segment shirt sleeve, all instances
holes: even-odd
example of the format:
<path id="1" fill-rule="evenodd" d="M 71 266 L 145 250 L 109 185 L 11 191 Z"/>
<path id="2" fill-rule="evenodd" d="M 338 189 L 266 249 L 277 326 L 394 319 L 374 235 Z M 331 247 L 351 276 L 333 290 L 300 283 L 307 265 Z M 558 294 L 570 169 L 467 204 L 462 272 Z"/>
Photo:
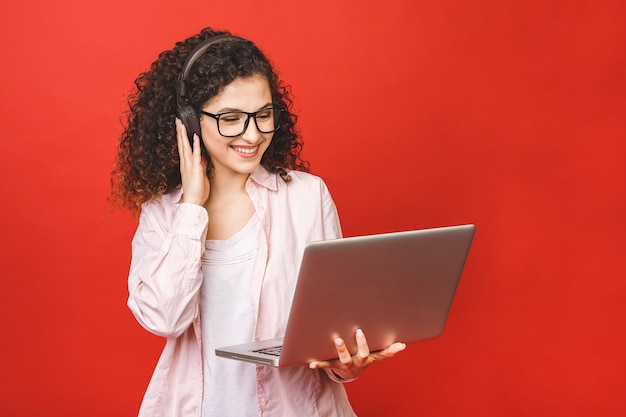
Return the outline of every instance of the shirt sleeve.
<path id="1" fill-rule="evenodd" d="M 180 336 L 192 323 L 199 313 L 199 292 L 202 282 L 201 260 L 208 226 L 208 214 L 204 208 L 193 204 L 164 202 L 162 198 L 144 205 L 137 230 L 132 242 L 132 256 L 128 282 L 129 290 L 128 306 L 140 324 L 150 332 L 168 338 Z"/>
<path id="2" fill-rule="evenodd" d="M 324 240 L 342 238 L 342 232 L 338 212 L 329 190 L 324 181 L 320 181 L 321 189 L 322 213 L 324 233 Z"/>

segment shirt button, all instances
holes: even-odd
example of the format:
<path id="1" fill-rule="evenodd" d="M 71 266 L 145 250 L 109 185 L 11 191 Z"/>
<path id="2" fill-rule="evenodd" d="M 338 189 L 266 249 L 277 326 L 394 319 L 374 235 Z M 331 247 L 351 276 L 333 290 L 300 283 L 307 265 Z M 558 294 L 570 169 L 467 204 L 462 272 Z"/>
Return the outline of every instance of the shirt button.
<path id="1" fill-rule="evenodd" d="M 268 400 L 266 398 L 262 398 L 260 401 L 261 405 L 265 406 L 266 404 L 267 406 Z"/>
<path id="2" fill-rule="evenodd" d="M 263 206 L 259 206 L 259 210 L 262 211 L 266 210 L 265 209 L 265 207 Z"/>
<path id="3" fill-rule="evenodd" d="M 197 262 L 198 258 L 195 256 L 193 256 L 192 259 L 193 262 Z"/>

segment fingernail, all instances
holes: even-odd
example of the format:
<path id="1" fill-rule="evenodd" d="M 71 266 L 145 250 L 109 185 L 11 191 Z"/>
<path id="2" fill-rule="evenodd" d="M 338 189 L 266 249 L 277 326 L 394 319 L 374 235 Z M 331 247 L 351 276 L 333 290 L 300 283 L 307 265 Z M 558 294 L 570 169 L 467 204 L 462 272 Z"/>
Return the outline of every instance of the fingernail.
<path id="1" fill-rule="evenodd" d="M 356 336 L 360 338 L 364 337 L 362 336 L 364 335 L 362 330 L 361 329 L 357 329 L 356 332 Z"/>
<path id="2" fill-rule="evenodd" d="M 335 341 L 335 345 L 339 347 L 341 346 L 343 342 L 341 338 L 336 338 Z"/>

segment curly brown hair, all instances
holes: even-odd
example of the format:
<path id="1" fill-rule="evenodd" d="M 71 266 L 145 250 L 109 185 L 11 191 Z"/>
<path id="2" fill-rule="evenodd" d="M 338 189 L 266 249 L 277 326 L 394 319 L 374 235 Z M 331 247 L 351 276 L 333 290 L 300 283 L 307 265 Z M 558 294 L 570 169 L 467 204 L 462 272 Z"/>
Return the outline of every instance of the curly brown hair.
<path id="1" fill-rule="evenodd" d="M 135 81 L 135 89 L 128 98 L 129 110 L 124 113 L 127 119 L 120 139 L 112 177 L 111 200 L 120 206 L 139 212 L 142 204 L 162 194 L 169 193 L 181 184 L 181 179 L 174 121 L 177 113 L 177 80 L 187 56 L 201 42 L 216 35 L 231 34 L 226 31 L 216 31 L 206 27 L 198 34 L 176 44 L 173 49 L 162 52 L 147 72 L 140 74 Z M 286 181 L 291 180 L 286 170 L 309 171 L 309 163 L 301 158 L 303 142 L 296 126 L 297 116 L 291 112 L 292 100 L 290 88 L 282 83 L 266 56 L 250 41 L 239 39 L 235 41 L 213 43 L 201 57 L 195 62 L 186 79 L 187 93 L 182 104 L 191 106 L 198 111 L 203 105 L 236 79 L 260 75 L 268 80 L 274 105 L 284 109 L 280 125 L 262 159 L 260 164 L 271 172 L 278 173 Z M 209 163 L 206 175 L 211 175 L 212 168 Z"/>

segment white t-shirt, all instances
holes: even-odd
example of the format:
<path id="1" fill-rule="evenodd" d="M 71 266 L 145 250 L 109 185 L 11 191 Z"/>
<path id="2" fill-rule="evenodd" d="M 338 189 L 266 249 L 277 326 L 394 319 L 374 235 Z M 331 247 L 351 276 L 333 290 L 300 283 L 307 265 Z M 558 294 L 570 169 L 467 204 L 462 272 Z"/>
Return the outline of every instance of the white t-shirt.
<path id="1" fill-rule="evenodd" d="M 202 266 L 204 278 L 201 289 L 200 302 L 202 330 L 204 385 L 202 412 L 203 417 L 250 417 L 259 415 L 257 402 L 255 365 L 249 363 L 217 357 L 214 352 L 215 348 L 253 341 L 254 328 L 254 314 L 251 288 L 254 264 L 262 231 L 261 223 L 257 216 L 253 215 L 244 228 L 227 240 L 207 240 L 202 259 Z"/>

